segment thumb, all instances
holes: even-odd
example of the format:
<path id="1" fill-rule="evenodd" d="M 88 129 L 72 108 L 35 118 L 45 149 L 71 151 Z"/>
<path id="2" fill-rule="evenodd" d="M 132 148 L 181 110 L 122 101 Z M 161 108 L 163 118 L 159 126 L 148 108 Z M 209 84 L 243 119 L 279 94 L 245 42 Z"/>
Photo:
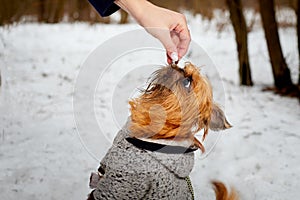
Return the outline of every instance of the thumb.
<path id="1" fill-rule="evenodd" d="M 172 58 L 172 54 L 174 55 L 175 52 L 177 56 L 178 55 L 177 51 L 177 47 L 176 46 L 173 42 L 173 41 L 170 36 L 168 36 L 170 37 L 165 39 L 167 40 L 163 41 L 162 42 L 166 50 L 167 54 L 168 57 Z"/>
<path id="2" fill-rule="evenodd" d="M 157 38 L 158 38 L 163 45 L 166 50 L 167 55 L 168 59 L 168 63 L 170 63 L 171 63 L 172 59 L 171 54 L 175 52 L 178 56 L 177 49 L 177 48 L 174 42 L 171 37 L 170 32 L 169 30 L 165 30 L 167 31 L 162 31 L 161 34 L 159 34 Z M 169 61 L 170 59 L 170 62 Z"/>

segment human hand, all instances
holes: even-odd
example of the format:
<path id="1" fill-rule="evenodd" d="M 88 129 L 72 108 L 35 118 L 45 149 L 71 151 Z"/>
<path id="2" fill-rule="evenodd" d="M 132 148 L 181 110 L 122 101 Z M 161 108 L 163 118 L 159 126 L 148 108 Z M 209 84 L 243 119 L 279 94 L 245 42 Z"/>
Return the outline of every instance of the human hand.
<path id="1" fill-rule="evenodd" d="M 176 52 L 179 60 L 185 55 L 188 49 L 191 40 L 185 16 L 179 13 L 163 8 L 156 6 L 149 2 L 145 0 L 115 0 L 115 3 L 130 14 L 131 16 L 153 36 L 160 40 L 166 50 L 167 56 L 167 60 L 169 64 L 172 62 L 171 54 Z"/>

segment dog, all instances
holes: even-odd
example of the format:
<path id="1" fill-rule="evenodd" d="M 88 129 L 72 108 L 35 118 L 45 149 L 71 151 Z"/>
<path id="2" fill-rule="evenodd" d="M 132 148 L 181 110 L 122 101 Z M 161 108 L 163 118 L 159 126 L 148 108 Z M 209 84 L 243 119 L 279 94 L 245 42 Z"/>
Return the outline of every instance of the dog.
<path id="1" fill-rule="evenodd" d="M 183 69 L 174 64 L 163 67 L 152 74 L 148 87 L 144 90 L 140 96 L 129 101 L 131 115 L 125 126 L 119 132 L 114 140 L 113 144 L 101 162 L 97 174 L 92 174 L 90 181 L 90 186 L 94 189 L 89 196 L 87 200 L 100 199 L 122 199 L 126 200 L 141 199 L 170 199 L 175 200 L 194 199 L 194 193 L 189 176 L 194 164 L 194 151 L 199 150 L 205 153 L 205 149 L 202 143 L 206 137 L 209 129 L 216 131 L 227 129 L 231 127 L 226 118 L 222 110 L 213 100 L 212 89 L 208 80 L 200 74 L 200 69 L 190 63 L 186 63 Z M 213 184 L 217 200 L 234 200 L 239 198 L 234 190 L 229 193 L 224 184 L 216 181 L 211 184 Z M 203 134 L 201 142 L 194 135 L 203 129 Z"/>

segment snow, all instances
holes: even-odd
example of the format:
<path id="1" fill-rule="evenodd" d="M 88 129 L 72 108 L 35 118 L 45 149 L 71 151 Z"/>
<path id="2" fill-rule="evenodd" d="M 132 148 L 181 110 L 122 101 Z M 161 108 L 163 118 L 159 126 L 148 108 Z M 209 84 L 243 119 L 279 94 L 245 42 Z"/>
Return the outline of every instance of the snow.
<path id="1" fill-rule="evenodd" d="M 131 72 L 128 67 L 140 64 L 154 63 L 165 64 L 164 54 L 157 51 L 151 54 L 146 50 L 139 54 L 132 53 L 114 63 L 103 80 L 106 84 L 102 89 L 99 84 L 95 91 L 95 99 L 99 99 L 95 105 L 97 122 L 104 128 L 103 132 L 105 138 L 98 134 L 94 138 L 89 126 L 84 133 L 80 132 L 75 120 L 73 103 L 74 87 L 85 59 L 91 56 L 90 52 L 107 40 L 122 33 L 139 28 L 137 24 L 121 25 L 90 25 L 82 23 L 53 25 L 37 24 L 22 24 L 0 29 L 0 61 L 2 80 L 0 92 L 0 172 L 0 189 L 1 199 L 85 199 L 89 191 L 88 184 L 90 172 L 97 169 L 98 162 L 108 149 L 114 136 L 128 115 L 127 98 L 136 95 L 131 85 L 141 86 L 153 70 L 150 66 Z M 222 135 L 212 152 L 206 158 L 197 153 L 194 167 L 191 176 L 197 199 L 214 199 L 210 181 L 216 179 L 235 187 L 242 199 L 299 199 L 300 195 L 298 188 L 300 177 L 299 159 L 300 145 L 300 115 L 299 102 L 295 99 L 277 96 L 269 92 L 261 92 L 265 86 L 271 86 L 273 82 L 263 31 L 258 28 L 249 33 L 249 46 L 252 75 L 255 87 L 239 87 L 236 47 L 233 33 L 230 27 L 219 34 L 214 26 L 207 28 L 205 21 L 189 17 L 189 24 L 193 41 L 203 48 L 211 58 L 207 63 L 215 63 L 216 68 L 208 66 L 203 60 L 204 69 L 213 82 L 222 80 L 223 87 L 214 87 L 214 94 L 223 106 L 228 119 L 234 127 L 217 135 Z M 285 56 L 292 73 L 292 78 L 296 83 L 298 74 L 298 59 L 296 31 L 293 27 L 280 30 L 280 36 Z M 108 104 L 115 100 L 113 109 L 109 108 Z M 113 68 L 121 65 L 123 67 L 118 71 Z M 217 133 L 211 133 L 209 137 L 214 138 Z M 155 55 L 155 60 L 146 56 Z M 201 54 L 193 52 L 194 57 Z M 218 71 L 219 77 L 215 77 Z"/>

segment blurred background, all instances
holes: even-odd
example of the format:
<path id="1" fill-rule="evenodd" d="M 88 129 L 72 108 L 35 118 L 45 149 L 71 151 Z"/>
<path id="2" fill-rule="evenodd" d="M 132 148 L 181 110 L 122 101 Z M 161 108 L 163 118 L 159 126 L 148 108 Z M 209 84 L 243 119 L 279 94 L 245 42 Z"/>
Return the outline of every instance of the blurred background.
<path id="1" fill-rule="evenodd" d="M 105 18 L 101 18 L 88 2 L 87 0 L 25 0 L 21 1 L 17 0 L 0 0 L 1 5 L 0 10 L 0 25 L 10 24 L 17 22 L 41 22 L 50 23 L 67 22 L 84 21 L 92 23 L 110 23 L 109 17 Z M 177 0 L 179 1 L 167 0 L 162 1 L 156 0 L 150 0 L 157 5 L 169 8 L 169 9 L 178 11 L 183 10 L 188 10 L 195 14 L 200 14 L 207 19 L 212 19 L 214 16 L 213 12 L 215 9 L 219 9 L 223 11 L 227 10 L 226 0 L 216 0 L 212 1 L 208 0 Z M 297 4 L 297 0 L 275 0 L 276 7 L 279 8 L 287 7 L 296 10 Z M 251 9 L 255 12 L 259 12 L 259 4 L 257 0 L 242 0 L 243 8 Z M 127 23 L 127 15 L 123 13 L 124 17 L 120 19 L 119 23 Z M 296 25 L 294 24 L 285 24 L 288 25 Z"/>
<path id="2" fill-rule="evenodd" d="M 255 25 L 260 24 L 264 29 L 266 39 L 269 51 L 269 55 L 271 62 L 275 88 L 275 92 L 285 95 L 299 97 L 300 73 L 298 73 L 297 87 L 293 83 L 288 66 L 283 55 L 279 39 L 278 28 L 297 27 L 297 34 L 299 39 L 299 17 L 298 0 L 273 0 L 269 1 L 245 0 L 217 0 L 213 1 L 207 0 L 183 0 L 179 1 L 167 0 L 164 1 L 152 0 L 154 4 L 173 10 L 181 12 L 188 12 L 195 16 L 200 14 L 201 20 L 214 21 L 218 32 L 221 32 L 229 26 L 231 22 L 235 32 L 239 63 L 239 68 L 240 84 L 249 86 L 253 85 L 249 60 L 247 35 L 252 30 Z M 1 5 L 0 10 L 0 26 L 7 26 L 22 23 L 36 22 L 43 23 L 60 23 L 87 22 L 91 24 L 98 23 L 106 23 L 104 24 L 114 23 L 125 24 L 131 21 L 127 13 L 119 9 L 118 17 L 105 17 L 101 17 L 87 1 L 77 0 L 26 0 L 22 1 L 14 0 L 0 0 Z M 300 44 L 298 38 L 298 52 Z M 247 9 L 247 14 L 242 13 Z"/>

